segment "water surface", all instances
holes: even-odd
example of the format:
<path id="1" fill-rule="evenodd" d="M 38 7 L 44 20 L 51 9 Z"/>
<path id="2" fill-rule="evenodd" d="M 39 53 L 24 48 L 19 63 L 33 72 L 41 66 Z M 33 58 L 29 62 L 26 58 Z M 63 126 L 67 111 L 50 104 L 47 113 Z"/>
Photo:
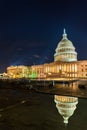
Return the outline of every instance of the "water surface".
<path id="1" fill-rule="evenodd" d="M 0 130 L 75 130 L 73 129 L 80 130 L 87 130 L 87 99 L 83 99 L 79 98 L 79 102 L 75 111 L 75 112 L 71 118 L 70 116 L 69 123 L 67 126 L 64 125 L 62 116 L 59 114 L 54 101 L 54 95 L 38 93 L 33 91 L 28 90 L 6 89 L 0 89 Z"/>

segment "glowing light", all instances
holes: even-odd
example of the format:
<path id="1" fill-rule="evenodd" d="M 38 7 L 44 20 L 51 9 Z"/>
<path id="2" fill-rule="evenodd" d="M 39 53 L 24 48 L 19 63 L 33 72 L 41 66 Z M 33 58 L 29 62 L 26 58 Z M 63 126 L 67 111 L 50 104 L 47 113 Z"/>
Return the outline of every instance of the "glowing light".
<path id="1" fill-rule="evenodd" d="M 38 76 L 39 75 L 35 72 L 31 72 L 33 73 L 30 75 L 30 78 L 37 78 Z"/>

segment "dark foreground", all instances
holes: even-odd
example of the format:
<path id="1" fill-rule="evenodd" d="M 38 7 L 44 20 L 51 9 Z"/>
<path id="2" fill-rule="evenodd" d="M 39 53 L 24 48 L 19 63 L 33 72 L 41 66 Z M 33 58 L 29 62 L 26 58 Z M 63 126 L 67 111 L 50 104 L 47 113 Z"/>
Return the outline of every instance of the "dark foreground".
<path id="1" fill-rule="evenodd" d="M 50 94 L 55 95 L 59 95 L 72 96 L 82 98 L 87 98 L 87 79 L 77 80 L 64 81 L 62 80 L 58 81 L 54 81 L 48 80 L 50 81 L 42 80 L 37 80 L 21 79 L 13 79 L 9 80 L 11 79 L 3 80 L 1 78 L 0 83 L 0 89 L 13 89 L 26 90 L 30 90 L 32 89 L 36 91 L 37 92 Z"/>
<path id="2" fill-rule="evenodd" d="M 56 106 L 54 102 L 54 97 L 53 95 L 45 94 L 38 93 L 33 90 L 13 89 L 0 89 L 0 130 L 75 130 L 73 129 L 80 130 L 87 130 L 87 100 L 85 99 L 79 99 L 79 104 L 78 102 L 77 108 L 74 114 L 69 120 L 69 122 L 68 126 L 66 126 L 64 125 L 62 117 L 59 114 L 56 108 Z"/>

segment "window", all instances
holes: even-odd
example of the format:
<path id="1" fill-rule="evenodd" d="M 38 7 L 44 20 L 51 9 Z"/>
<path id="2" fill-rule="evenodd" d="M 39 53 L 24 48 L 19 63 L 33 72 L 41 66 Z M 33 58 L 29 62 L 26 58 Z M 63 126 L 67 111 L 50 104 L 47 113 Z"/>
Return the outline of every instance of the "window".
<path id="1" fill-rule="evenodd" d="M 83 68 L 82 71 L 83 73 Z"/>

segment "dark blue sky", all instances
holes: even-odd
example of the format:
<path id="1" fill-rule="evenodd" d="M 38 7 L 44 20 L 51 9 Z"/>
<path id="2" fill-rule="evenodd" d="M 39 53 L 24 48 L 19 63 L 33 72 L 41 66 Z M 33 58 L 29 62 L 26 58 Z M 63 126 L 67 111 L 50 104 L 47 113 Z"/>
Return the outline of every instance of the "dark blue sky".
<path id="1" fill-rule="evenodd" d="M 58 43 L 61 39 L 62 38 L 63 28 L 66 28 L 66 31 L 68 35 L 68 37 L 73 43 L 76 48 L 76 50 L 78 53 L 78 59 L 80 60 L 84 59 L 85 61 L 87 58 L 87 5 L 86 0 L 85 1 L 67 0 L 15 0 L 10 0 L 12 1 L 6 0 L 0 0 L 0 72 L 6 71 L 6 67 L 12 65 L 21 65 L 19 64 L 26 65 L 39 64 L 48 63 L 53 61 L 53 56 L 55 52 L 55 49 Z"/>

